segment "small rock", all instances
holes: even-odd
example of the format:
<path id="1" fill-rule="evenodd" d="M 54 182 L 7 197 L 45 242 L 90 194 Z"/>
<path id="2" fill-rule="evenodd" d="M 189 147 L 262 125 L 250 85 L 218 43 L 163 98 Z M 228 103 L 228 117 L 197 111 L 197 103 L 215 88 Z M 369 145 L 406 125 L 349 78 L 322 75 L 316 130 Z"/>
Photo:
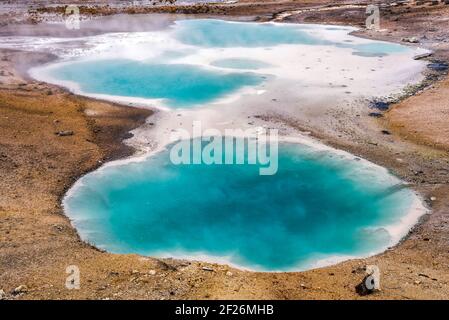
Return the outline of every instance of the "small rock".
<path id="1" fill-rule="evenodd" d="M 149 273 L 151 275 L 156 275 L 156 271 L 154 270 L 150 270 Z"/>
<path id="2" fill-rule="evenodd" d="M 391 135 L 391 133 L 387 130 L 382 130 L 382 132 L 381 130 L 382 134 L 387 135 Z"/>
<path id="3" fill-rule="evenodd" d="M 421 284 L 421 281 L 417 280 L 413 282 L 417 285 Z"/>
<path id="4" fill-rule="evenodd" d="M 17 287 L 12 291 L 13 296 L 14 295 L 17 295 L 22 294 L 28 292 L 28 289 L 26 285 L 21 285 Z"/>
<path id="5" fill-rule="evenodd" d="M 212 272 L 214 271 L 214 269 L 209 267 L 204 266 L 203 268 L 202 266 L 202 270 Z"/>
<path id="6" fill-rule="evenodd" d="M 59 231 L 62 231 L 63 230 L 63 226 L 56 224 L 54 224 L 51 226 Z"/>
<path id="7" fill-rule="evenodd" d="M 231 271 L 227 271 L 226 274 L 226 276 L 230 277 L 234 275 L 233 274 Z"/>
<path id="8" fill-rule="evenodd" d="M 55 133 L 56 135 L 61 137 L 66 136 L 71 136 L 75 133 L 72 131 L 68 130 L 66 131 L 60 131 Z"/>
<path id="9" fill-rule="evenodd" d="M 404 42 L 413 43 L 419 43 L 419 42 L 418 38 L 414 37 L 408 37 L 400 39 Z"/>
<path id="10" fill-rule="evenodd" d="M 437 71 L 445 71 L 449 69 L 449 65 L 447 63 L 441 62 L 435 62 L 428 64 L 427 67 L 432 70 Z"/>
<path id="11" fill-rule="evenodd" d="M 432 56 L 434 54 L 430 53 L 423 53 L 425 54 L 420 54 L 415 56 L 413 59 L 416 60 L 421 60 Z"/>
<path id="12" fill-rule="evenodd" d="M 430 198 L 431 201 L 436 201 L 437 199 L 437 198 L 433 196 L 431 197 Z"/>
<path id="13" fill-rule="evenodd" d="M 382 101 L 372 101 L 370 104 L 370 108 L 377 109 L 383 111 L 385 111 L 389 109 L 389 103 Z"/>
<path id="14" fill-rule="evenodd" d="M 381 113 L 376 112 L 372 112 L 368 114 L 370 117 L 379 118 L 383 117 L 383 114 Z"/>

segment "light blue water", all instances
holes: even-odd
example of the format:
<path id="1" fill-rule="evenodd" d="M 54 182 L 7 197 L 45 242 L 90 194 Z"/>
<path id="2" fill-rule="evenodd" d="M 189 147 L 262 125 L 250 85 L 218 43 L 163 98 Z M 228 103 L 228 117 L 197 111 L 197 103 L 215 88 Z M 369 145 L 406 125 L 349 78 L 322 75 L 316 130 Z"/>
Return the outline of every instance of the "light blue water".
<path id="1" fill-rule="evenodd" d="M 405 190 L 386 197 L 384 193 L 389 185 L 353 172 L 361 166 L 360 162 L 341 158 L 326 152 L 317 153 L 306 147 L 294 144 L 281 144 L 279 150 L 279 171 L 274 176 L 260 176 L 257 165 L 173 165 L 169 159 L 169 151 L 164 151 L 142 162 L 106 167 L 85 176 L 79 186 L 65 201 L 65 209 L 83 238 L 101 248 L 118 253 L 137 253 L 151 256 L 201 253 L 216 257 L 226 257 L 232 263 L 257 270 L 289 270 L 306 268 L 318 259 L 333 255 L 362 255 L 389 246 L 391 238 L 386 229 L 369 229 L 376 226 L 392 224 L 408 210 L 411 192 Z"/>
<path id="2" fill-rule="evenodd" d="M 273 46 L 283 44 L 306 44 L 311 45 L 328 44 L 328 41 L 312 36 L 304 30 L 297 26 L 293 25 L 284 25 L 247 23 L 229 22 L 221 20 L 209 19 L 192 19 L 186 20 L 176 21 L 175 38 L 182 43 L 195 46 L 212 47 L 256 47 Z"/>
<path id="3" fill-rule="evenodd" d="M 51 71 L 51 76 L 62 80 L 75 82 L 79 84 L 82 91 L 86 93 L 103 94 L 119 96 L 158 99 L 164 99 L 169 106 L 176 107 L 189 107 L 211 101 L 245 86 L 252 86 L 260 84 L 263 80 L 262 76 L 249 73 L 229 73 L 206 70 L 200 67 L 180 64 L 155 64 L 130 60 L 103 60 L 99 61 L 88 61 L 65 64 Z"/>
<path id="4" fill-rule="evenodd" d="M 320 45 L 329 45 L 338 47 L 351 48 L 357 51 L 366 53 L 387 54 L 406 52 L 410 48 L 396 44 L 379 41 L 372 41 L 371 43 L 359 44 L 344 43 L 338 42 L 328 39 L 323 39 L 312 35 L 309 31 L 315 27 L 311 25 L 279 24 L 263 23 L 265 24 L 252 23 L 247 23 L 229 22 L 221 20 L 208 19 L 188 20 L 176 21 L 175 36 L 177 40 L 183 43 L 196 46 L 211 47 L 266 47 L 287 44 Z M 332 31 L 339 31 L 346 30 L 350 33 L 350 29 L 329 27 L 325 30 Z"/>
<path id="5" fill-rule="evenodd" d="M 173 37 L 182 43 L 190 46 L 164 50 L 158 57 L 148 61 L 138 61 L 118 59 L 106 60 L 75 61 L 71 63 L 66 63 L 50 69 L 49 76 L 57 81 L 69 81 L 77 84 L 85 94 L 101 94 L 134 98 L 163 99 L 165 106 L 175 108 L 179 107 L 188 108 L 208 103 L 231 94 L 244 87 L 260 85 L 267 76 L 236 69 L 256 70 L 268 66 L 262 61 L 237 56 L 231 59 L 218 59 L 211 64 L 222 68 L 221 72 L 193 65 L 174 63 L 176 59 L 196 54 L 196 50 L 203 48 L 256 47 L 267 47 L 285 44 L 322 45 L 353 49 L 354 54 L 368 58 L 403 52 L 410 49 L 403 46 L 377 41 L 361 44 L 345 42 L 338 42 L 319 38 L 309 32 L 315 27 L 309 25 L 279 24 L 240 23 L 209 19 L 199 20 L 178 20 L 164 36 Z M 342 32 L 337 28 L 329 28 L 328 32 Z"/>

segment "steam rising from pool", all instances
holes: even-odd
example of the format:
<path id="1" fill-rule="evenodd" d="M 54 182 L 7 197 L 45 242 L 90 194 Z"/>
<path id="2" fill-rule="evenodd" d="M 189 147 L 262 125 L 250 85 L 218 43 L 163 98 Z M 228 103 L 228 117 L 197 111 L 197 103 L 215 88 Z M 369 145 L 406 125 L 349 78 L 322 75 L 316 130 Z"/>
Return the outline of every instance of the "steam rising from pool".
<path id="1" fill-rule="evenodd" d="M 61 55 L 66 57 L 58 63 L 32 70 L 31 75 L 38 79 L 66 86 L 76 93 L 123 102 L 135 102 L 158 108 L 188 108 L 211 105 L 238 98 L 244 94 L 257 94 L 282 81 L 292 81 L 293 86 L 303 83 L 305 87 L 319 88 L 337 82 L 329 93 L 336 94 L 350 90 L 336 90 L 356 85 L 360 94 L 376 94 L 382 90 L 372 85 L 381 79 L 393 90 L 399 89 L 398 83 L 410 80 L 406 70 L 413 64 L 410 60 L 406 66 L 392 62 L 399 57 L 406 58 L 412 57 L 416 50 L 401 45 L 358 38 L 348 35 L 354 28 L 286 24 L 229 22 L 210 19 L 198 20 L 180 20 L 164 30 L 149 32 L 119 33 L 87 37 L 84 50 L 69 50 Z M 353 82 L 342 85 L 342 78 Z M 50 45 L 52 41 L 48 40 L 43 45 Z M 396 81 L 387 80 L 394 76 Z M 372 72 L 377 69 L 382 72 Z"/>

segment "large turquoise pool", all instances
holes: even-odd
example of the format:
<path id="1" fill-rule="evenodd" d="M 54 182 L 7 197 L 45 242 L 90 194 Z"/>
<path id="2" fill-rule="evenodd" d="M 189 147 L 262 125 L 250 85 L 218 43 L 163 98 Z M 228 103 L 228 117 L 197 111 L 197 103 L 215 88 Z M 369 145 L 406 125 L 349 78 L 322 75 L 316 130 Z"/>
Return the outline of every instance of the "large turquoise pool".
<path id="1" fill-rule="evenodd" d="M 66 211 L 84 240 L 88 241 L 99 247 L 115 253 L 129 253 L 165 257 L 208 257 L 215 261 L 221 261 L 256 270 L 300 270 L 314 265 L 321 260 L 334 257 L 366 255 L 384 249 L 390 245 L 396 236 L 389 231 L 388 226 L 395 225 L 409 212 L 414 194 L 406 189 L 394 192 L 390 187 L 396 183 L 387 173 L 377 168 L 372 170 L 360 161 L 326 151 L 318 152 L 309 147 L 296 144 L 282 143 L 279 149 L 279 171 L 273 176 L 261 176 L 256 165 L 172 165 L 168 149 L 142 161 L 109 166 L 89 174 L 80 180 L 64 201 Z"/>

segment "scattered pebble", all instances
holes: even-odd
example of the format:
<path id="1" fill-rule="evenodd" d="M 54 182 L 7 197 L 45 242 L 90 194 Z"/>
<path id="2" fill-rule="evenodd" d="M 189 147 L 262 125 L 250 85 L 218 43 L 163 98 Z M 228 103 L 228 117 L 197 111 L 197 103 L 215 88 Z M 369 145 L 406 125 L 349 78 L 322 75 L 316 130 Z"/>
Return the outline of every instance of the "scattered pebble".
<path id="1" fill-rule="evenodd" d="M 370 103 L 370 107 L 373 108 L 383 111 L 385 111 L 389 109 L 389 103 L 381 101 L 373 101 Z"/>
<path id="2" fill-rule="evenodd" d="M 421 60 L 429 57 L 433 55 L 432 53 L 423 53 L 425 54 L 420 54 L 415 56 L 414 59 L 415 60 Z"/>
<path id="3" fill-rule="evenodd" d="M 383 117 L 383 114 L 381 113 L 376 112 L 372 112 L 368 114 L 370 117 L 379 118 Z"/>
<path id="4" fill-rule="evenodd" d="M 149 273 L 151 275 L 156 275 L 156 271 L 154 270 L 150 270 Z"/>
<path id="5" fill-rule="evenodd" d="M 230 277 L 234 275 L 233 274 L 231 271 L 227 271 L 226 274 L 226 276 Z"/>
<path id="6" fill-rule="evenodd" d="M 12 291 L 13 296 L 14 295 L 17 295 L 22 294 L 28 292 L 28 289 L 26 285 L 21 285 L 17 287 Z"/>
<path id="7" fill-rule="evenodd" d="M 449 69 L 449 65 L 447 63 L 435 62 L 427 65 L 428 68 L 435 71 L 445 71 Z"/>
<path id="8" fill-rule="evenodd" d="M 214 271 L 214 269 L 209 267 L 204 266 L 203 268 L 202 266 L 202 270 L 212 272 Z"/>
<path id="9" fill-rule="evenodd" d="M 72 131 L 68 130 L 66 131 L 59 131 L 55 133 L 56 135 L 61 137 L 66 136 L 71 136 L 75 133 Z"/>
<path id="10" fill-rule="evenodd" d="M 56 224 L 54 224 L 51 226 L 59 231 L 62 231 L 63 230 L 63 226 Z"/>
<path id="11" fill-rule="evenodd" d="M 419 43 L 419 42 L 418 38 L 414 37 L 406 37 L 401 39 L 402 42 L 415 43 Z"/>

